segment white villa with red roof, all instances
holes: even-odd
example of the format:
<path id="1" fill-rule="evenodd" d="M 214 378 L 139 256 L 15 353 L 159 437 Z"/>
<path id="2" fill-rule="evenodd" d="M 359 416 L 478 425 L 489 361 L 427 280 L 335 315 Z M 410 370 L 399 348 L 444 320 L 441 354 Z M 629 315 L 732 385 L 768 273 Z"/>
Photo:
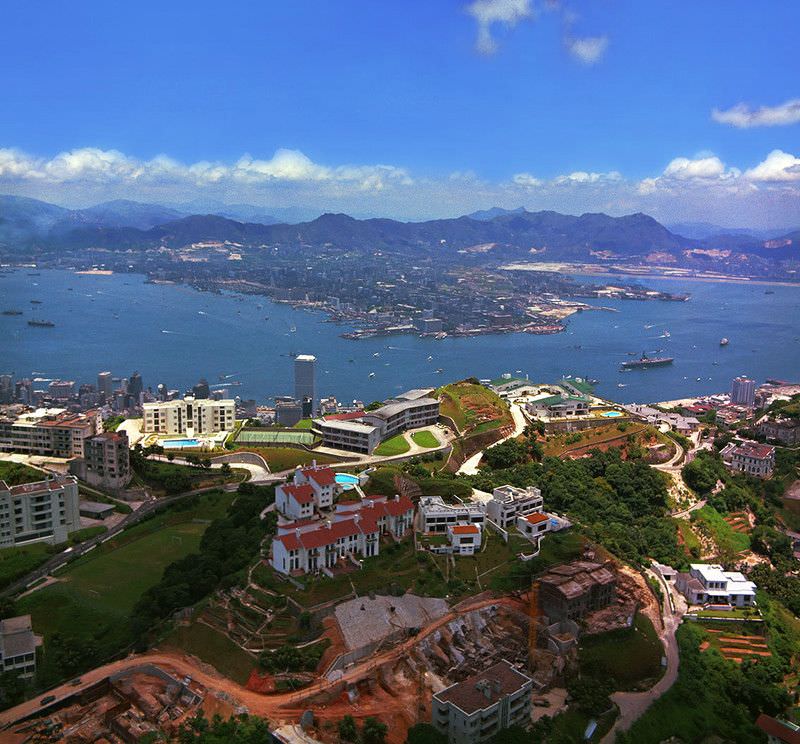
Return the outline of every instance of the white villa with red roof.
<path id="1" fill-rule="evenodd" d="M 336 482 L 334 471 L 330 468 L 313 465 L 309 467 L 296 470 L 291 483 L 276 486 L 276 508 L 286 517 L 294 520 L 307 518 L 312 516 L 316 510 L 331 508 L 337 495 L 341 492 L 342 486 Z"/>
<path id="2" fill-rule="evenodd" d="M 293 481 L 295 485 L 308 485 L 313 489 L 315 505 L 318 509 L 329 508 L 333 505 L 335 496 L 341 491 L 341 486 L 336 483 L 334 471 L 330 468 L 313 466 L 295 470 Z"/>
<path id="3" fill-rule="evenodd" d="M 385 497 L 373 497 L 360 501 L 338 506 L 328 520 L 306 518 L 277 526 L 277 535 L 273 539 L 270 563 L 276 571 L 286 574 L 328 572 L 347 561 L 358 566 L 358 560 L 379 555 L 381 535 L 388 535 L 395 539 L 403 538 L 412 528 L 414 517 L 414 505 L 407 497 L 395 496 L 392 500 Z M 283 487 L 296 489 L 311 488 L 305 485 Z"/>

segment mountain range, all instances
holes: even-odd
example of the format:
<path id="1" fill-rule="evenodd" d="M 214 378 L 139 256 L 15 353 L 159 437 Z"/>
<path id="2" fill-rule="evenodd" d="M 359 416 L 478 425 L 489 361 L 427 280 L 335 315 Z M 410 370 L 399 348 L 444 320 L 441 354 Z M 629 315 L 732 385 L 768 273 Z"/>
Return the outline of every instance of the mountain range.
<path id="1" fill-rule="evenodd" d="M 712 225 L 694 224 L 689 237 L 669 229 L 644 213 L 613 217 L 599 212 L 576 216 L 550 211 L 530 212 L 521 207 L 513 210 L 494 208 L 455 218 L 413 222 L 376 218 L 359 220 L 344 214 L 325 214 L 308 221 L 296 223 L 281 222 L 261 208 L 244 205 L 217 205 L 217 212 L 190 215 L 175 207 L 119 200 L 83 209 L 71 210 L 26 197 L 0 196 L 0 242 L 13 250 L 33 246 L 46 250 L 94 248 L 100 247 L 113 250 L 164 246 L 177 247 L 208 240 L 227 241 L 248 245 L 317 246 L 330 245 L 346 250 L 424 251 L 445 253 L 486 254 L 499 260 L 537 257 L 547 260 L 569 260 L 638 259 L 676 263 L 693 256 L 739 255 L 782 260 L 800 258 L 800 230 L 770 239 L 737 230 L 715 234 Z M 204 206 L 200 203 L 181 207 Z"/>

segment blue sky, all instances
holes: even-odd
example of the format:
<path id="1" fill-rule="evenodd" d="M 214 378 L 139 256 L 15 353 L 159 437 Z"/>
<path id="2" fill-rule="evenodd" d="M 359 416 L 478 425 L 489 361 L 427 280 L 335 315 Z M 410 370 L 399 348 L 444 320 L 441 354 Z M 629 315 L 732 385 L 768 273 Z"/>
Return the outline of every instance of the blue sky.
<path id="1" fill-rule="evenodd" d="M 650 0 L 588 0 L 560 3 L 537 0 L 452 0 L 389 2 L 151 2 L 121 3 L 45 0 L 5 6 L 0 27 L 0 66 L 4 114 L 0 119 L 0 192 L 31 195 L 74 206 L 117 197 L 176 202 L 202 198 L 414 218 L 451 215 L 496 204 L 568 211 L 649 212 L 662 219 L 706 219 L 733 225 L 787 225 L 800 223 L 800 76 L 795 30 L 800 26 L 800 4 L 789 0 L 761 4 L 731 0 L 680 4 Z"/>

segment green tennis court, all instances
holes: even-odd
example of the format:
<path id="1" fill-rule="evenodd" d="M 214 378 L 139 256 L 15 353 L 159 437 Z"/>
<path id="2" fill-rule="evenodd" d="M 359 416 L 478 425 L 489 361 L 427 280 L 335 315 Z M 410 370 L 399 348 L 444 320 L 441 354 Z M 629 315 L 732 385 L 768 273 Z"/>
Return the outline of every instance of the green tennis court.
<path id="1" fill-rule="evenodd" d="M 314 442 L 315 437 L 312 432 L 305 430 L 265 430 L 249 429 L 247 430 L 241 430 L 236 438 L 236 442 L 240 444 L 278 444 L 289 443 L 309 445 Z"/>

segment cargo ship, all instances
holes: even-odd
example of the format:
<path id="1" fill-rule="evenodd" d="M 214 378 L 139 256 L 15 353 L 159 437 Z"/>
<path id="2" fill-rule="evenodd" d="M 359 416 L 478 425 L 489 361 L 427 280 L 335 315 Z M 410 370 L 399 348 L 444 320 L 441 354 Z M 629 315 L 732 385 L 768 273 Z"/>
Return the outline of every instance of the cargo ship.
<path id="1" fill-rule="evenodd" d="M 5 316 L 19 316 L 23 314 L 23 312 L 19 310 L 4 310 L 1 314 Z"/>
<path id="2" fill-rule="evenodd" d="M 29 320 L 27 322 L 29 326 L 40 327 L 55 327 L 55 324 L 53 322 L 44 320 Z"/>
<path id="3" fill-rule="evenodd" d="M 625 369 L 644 368 L 666 366 L 672 364 L 675 358 L 670 357 L 648 357 L 644 352 L 639 359 L 622 362 L 621 367 Z"/>

